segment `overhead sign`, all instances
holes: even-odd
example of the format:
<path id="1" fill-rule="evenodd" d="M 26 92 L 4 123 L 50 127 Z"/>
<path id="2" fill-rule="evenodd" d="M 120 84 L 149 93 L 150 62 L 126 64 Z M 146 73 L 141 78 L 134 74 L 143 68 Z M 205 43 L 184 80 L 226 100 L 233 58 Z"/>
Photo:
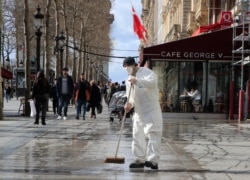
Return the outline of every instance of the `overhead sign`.
<path id="1" fill-rule="evenodd" d="M 231 25 L 233 22 L 232 13 L 229 11 L 225 11 L 221 13 L 221 17 L 219 21 L 219 24 L 224 25 Z"/>

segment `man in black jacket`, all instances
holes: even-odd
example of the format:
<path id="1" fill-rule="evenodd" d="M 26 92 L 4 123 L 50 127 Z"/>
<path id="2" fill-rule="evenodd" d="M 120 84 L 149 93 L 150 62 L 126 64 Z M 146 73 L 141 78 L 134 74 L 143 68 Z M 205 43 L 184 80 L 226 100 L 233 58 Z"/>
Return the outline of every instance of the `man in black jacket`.
<path id="1" fill-rule="evenodd" d="M 74 86 L 72 77 L 68 75 L 68 68 L 63 68 L 63 72 L 61 77 L 58 78 L 57 85 L 57 91 L 59 103 L 58 110 L 58 115 L 59 115 L 57 119 L 60 120 L 62 119 L 62 108 L 64 108 L 63 115 L 63 120 L 67 120 L 67 117 L 68 105 L 71 99 L 73 94 L 73 90 Z"/>
<path id="2" fill-rule="evenodd" d="M 42 125 L 46 125 L 45 121 L 46 113 L 46 109 L 48 101 L 49 94 L 50 88 L 49 82 L 48 82 L 47 78 L 46 78 L 43 70 L 41 70 L 37 72 L 37 76 L 33 87 L 31 98 L 32 100 L 35 99 L 36 117 L 34 124 L 38 125 L 39 123 L 40 110 L 42 113 Z"/>
<path id="3" fill-rule="evenodd" d="M 78 83 L 77 82 L 75 89 L 76 87 L 75 94 L 75 98 L 77 105 L 76 115 L 76 119 L 79 119 L 79 115 L 82 111 L 82 116 L 84 121 L 85 119 L 86 107 L 87 103 L 89 100 L 87 96 L 89 95 L 87 95 L 89 92 L 89 83 L 85 78 L 85 76 L 83 72 L 80 76 L 80 79 Z"/>

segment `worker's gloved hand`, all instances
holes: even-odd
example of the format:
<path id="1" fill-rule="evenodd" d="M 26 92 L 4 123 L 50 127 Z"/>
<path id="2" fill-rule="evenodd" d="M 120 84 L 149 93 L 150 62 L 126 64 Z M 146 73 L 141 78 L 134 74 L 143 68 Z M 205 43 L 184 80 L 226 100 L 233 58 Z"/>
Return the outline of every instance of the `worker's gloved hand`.
<path id="1" fill-rule="evenodd" d="M 128 113 L 132 108 L 132 104 L 128 102 L 126 103 L 125 103 L 124 107 L 125 113 Z"/>
<path id="2" fill-rule="evenodd" d="M 127 81 L 131 82 L 132 85 L 136 83 L 137 81 L 136 77 L 135 76 L 131 76 L 131 78 Z"/>

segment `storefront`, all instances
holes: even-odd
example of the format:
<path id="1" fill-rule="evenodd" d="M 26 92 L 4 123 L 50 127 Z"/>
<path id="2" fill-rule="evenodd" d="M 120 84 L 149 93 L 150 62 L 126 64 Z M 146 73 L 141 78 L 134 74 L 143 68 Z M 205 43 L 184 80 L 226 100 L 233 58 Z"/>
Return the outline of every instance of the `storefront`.
<path id="1" fill-rule="evenodd" d="M 158 75 L 158 79 L 160 95 L 160 101 L 163 112 L 195 112 L 218 113 L 228 113 L 230 101 L 234 100 L 234 113 L 237 113 L 238 94 L 240 87 L 240 82 L 241 68 L 240 64 L 232 67 L 232 64 L 240 60 L 242 56 L 239 54 L 233 54 L 232 49 L 239 47 L 243 44 L 237 43 L 234 47 L 232 46 L 233 28 L 228 28 L 226 29 L 212 32 L 185 39 L 149 47 L 143 49 L 142 61 L 140 62 L 140 66 L 147 66 L 153 70 Z M 192 87 L 200 93 L 200 100 L 195 102 L 189 94 Z M 244 83 L 249 79 L 249 65 L 244 65 Z M 233 91 L 236 93 L 230 93 L 230 83 L 233 82 Z M 250 45 L 245 44 L 245 48 Z M 241 32 L 235 32 L 239 34 Z"/>

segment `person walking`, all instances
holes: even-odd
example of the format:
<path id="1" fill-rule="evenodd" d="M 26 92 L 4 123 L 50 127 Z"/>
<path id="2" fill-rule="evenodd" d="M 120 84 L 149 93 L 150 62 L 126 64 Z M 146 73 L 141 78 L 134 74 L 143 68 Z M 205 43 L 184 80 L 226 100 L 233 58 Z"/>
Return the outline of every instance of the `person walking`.
<path id="1" fill-rule="evenodd" d="M 73 95 L 73 90 L 74 84 L 73 86 L 73 81 L 72 77 L 68 75 L 68 68 L 64 67 L 66 68 L 63 68 L 62 76 L 58 78 L 56 86 L 57 90 L 58 98 L 58 118 L 56 119 L 61 120 L 62 118 L 62 108 L 63 110 L 63 120 L 67 120 L 67 116 L 68 106 Z"/>
<path id="2" fill-rule="evenodd" d="M 109 97 L 110 87 L 112 83 L 110 81 L 105 84 L 104 96 L 104 100 L 107 106 L 109 103 L 108 104 L 109 100 Z"/>
<path id="3" fill-rule="evenodd" d="M 52 102 L 52 106 L 54 114 L 55 115 L 59 114 L 58 113 L 58 98 L 56 85 L 57 83 L 57 79 L 55 79 L 53 84 L 51 85 L 50 92 L 50 98 Z"/>
<path id="4" fill-rule="evenodd" d="M 101 95 L 100 90 L 97 85 L 95 80 L 91 80 L 90 83 L 90 100 L 91 114 L 91 118 L 95 118 L 94 119 L 96 118 L 96 114 L 95 110 L 101 102 Z"/>
<path id="5" fill-rule="evenodd" d="M 89 100 L 90 93 L 89 90 L 89 83 L 85 78 L 85 76 L 83 72 L 80 76 L 80 79 L 78 83 L 76 84 L 75 89 L 75 95 L 74 95 L 77 106 L 76 104 L 76 119 L 79 119 L 79 114 L 82 113 L 83 120 L 85 120 L 86 108 L 87 103 Z"/>
<path id="6" fill-rule="evenodd" d="M 36 112 L 36 118 L 34 124 L 39 124 L 39 120 L 40 112 L 41 110 L 42 118 L 42 125 L 46 125 L 45 119 L 46 115 L 47 106 L 49 95 L 50 90 L 50 86 L 48 81 L 47 78 L 46 78 L 43 70 L 41 70 L 37 72 L 36 80 L 35 80 L 32 92 L 31 99 L 34 100 L 35 104 Z"/>
<path id="7" fill-rule="evenodd" d="M 162 133 L 162 128 L 163 124 L 162 119 L 162 114 L 159 102 L 159 98 L 158 81 L 156 74 L 151 70 L 145 67 L 138 67 L 136 63 L 134 58 L 130 57 L 126 57 L 123 62 L 123 66 L 126 70 L 128 74 L 128 79 L 126 83 L 126 93 L 128 97 L 130 89 L 131 91 L 130 96 L 124 107 L 125 113 L 129 112 L 134 107 L 133 122 L 133 132 L 132 151 L 135 161 L 130 164 L 128 168 L 141 168 L 148 167 L 152 169 L 158 169 L 158 163 L 160 156 L 160 148 Z M 145 139 L 148 138 L 148 141 Z"/>
<path id="8" fill-rule="evenodd" d="M 101 104 L 102 104 L 105 94 L 105 88 L 103 84 L 103 82 L 98 82 L 98 86 L 100 90 L 101 98 Z"/>
<path id="9" fill-rule="evenodd" d="M 108 99 L 108 106 L 110 102 L 114 93 L 117 93 L 115 92 L 119 91 L 119 87 L 118 82 L 114 82 L 116 83 L 111 83 L 110 88 L 109 86 Z"/>
<path id="10" fill-rule="evenodd" d="M 5 87 L 5 91 L 6 101 L 7 103 L 11 98 L 11 88 L 9 83 L 7 83 Z"/>
<path id="11" fill-rule="evenodd" d="M 126 86 L 125 81 L 122 81 L 122 85 L 120 87 L 120 91 L 126 91 Z"/>
<path id="12" fill-rule="evenodd" d="M 74 82 L 73 92 L 73 96 L 71 101 L 72 105 L 76 108 L 74 109 L 77 109 L 77 103 L 75 97 L 77 88 L 76 84 L 77 86 L 77 82 Z"/>

